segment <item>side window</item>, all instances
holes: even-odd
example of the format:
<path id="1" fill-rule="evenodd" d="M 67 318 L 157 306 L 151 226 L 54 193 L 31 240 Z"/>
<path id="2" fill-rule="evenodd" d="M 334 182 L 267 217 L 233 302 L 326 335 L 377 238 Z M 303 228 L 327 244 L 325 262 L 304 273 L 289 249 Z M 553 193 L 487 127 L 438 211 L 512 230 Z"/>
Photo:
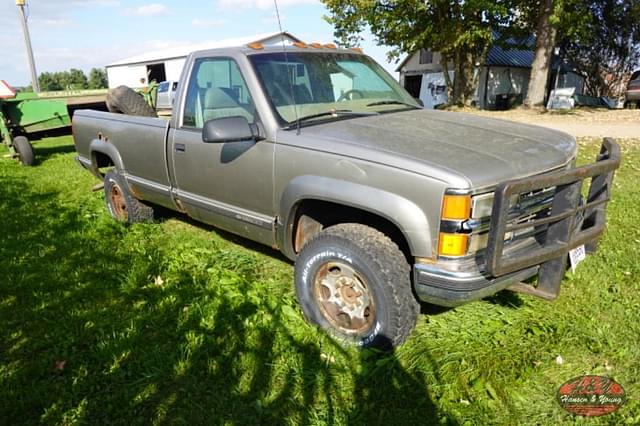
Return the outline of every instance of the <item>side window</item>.
<path id="1" fill-rule="evenodd" d="M 248 90 L 245 82 L 235 61 L 229 58 L 203 58 L 196 60 L 188 87 L 183 118 L 183 126 L 201 128 L 206 121 L 217 118 L 236 116 L 245 116 L 250 123 L 254 123 L 256 118 L 255 107 Z"/>

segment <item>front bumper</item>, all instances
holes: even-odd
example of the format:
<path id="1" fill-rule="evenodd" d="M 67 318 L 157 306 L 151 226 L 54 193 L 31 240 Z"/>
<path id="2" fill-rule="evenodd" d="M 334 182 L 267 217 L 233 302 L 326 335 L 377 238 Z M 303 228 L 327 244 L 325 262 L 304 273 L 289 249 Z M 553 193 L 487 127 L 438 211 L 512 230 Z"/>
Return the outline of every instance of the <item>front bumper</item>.
<path id="1" fill-rule="evenodd" d="M 438 267 L 438 264 L 415 264 L 413 273 L 414 287 L 420 300 L 445 306 L 454 306 L 490 295 L 537 274 L 538 278 L 537 286 L 519 285 L 517 289 L 549 300 L 555 299 L 559 295 L 560 284 L 566 270 L 568 251 L 584 244 L 588 251 L 593 251 L 606 226 L 606 205 L 610 198 L 613 176 L 620 163 L 620 148 L 612 139 L 606 138 L 603 142 L 600 153 L 594 163 L 549 174 L 508 181 L 498 186 L 495 192 L 487 249 L 483 263 L 473 270 L 452 272 Z M 551 210 L 547 216 L 533 219 L 523 223 L 514 223 L 509 220 L 509 203 L 514 195 L 529 193 L 555 187 Z M 546 227 L 545 233 L 532 244 L 519 250 L 505 249 L 505 235 L 530 227 Z M 583 200 L 581 193 L 583 181 L 591 179 L 587 199 Z"/>
<path id="2" fill-rule="evenodd" d="M 537 274 L 538 270 L 537 266 L 500 277 L 493 277 L 486 273 L 474 272 L 452 272 L 439 269 L 436 265 L 416 264 L 413 269 L 413 277 L 414 287 L 418 298 L 422 301 L 442 306 L 453 307 L 472 301 L 482 299 L 521 281 L 525 280 Z"/>

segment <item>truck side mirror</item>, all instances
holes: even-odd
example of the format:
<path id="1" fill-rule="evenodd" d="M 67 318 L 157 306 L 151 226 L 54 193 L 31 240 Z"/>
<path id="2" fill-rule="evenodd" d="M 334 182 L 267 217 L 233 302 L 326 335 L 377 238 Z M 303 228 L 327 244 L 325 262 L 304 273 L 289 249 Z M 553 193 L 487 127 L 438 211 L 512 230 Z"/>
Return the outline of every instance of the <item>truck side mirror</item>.
<path id="1" fill-rule="evenodd" d="M 260 139 L 259 132 L 257 126 L 249 124 L 248 120 L 243 116 L 233 116 L 208 120 L 204 125 L 202 132 L 202 141 L 209 143 L 217 143 L 234 142 Z"/>

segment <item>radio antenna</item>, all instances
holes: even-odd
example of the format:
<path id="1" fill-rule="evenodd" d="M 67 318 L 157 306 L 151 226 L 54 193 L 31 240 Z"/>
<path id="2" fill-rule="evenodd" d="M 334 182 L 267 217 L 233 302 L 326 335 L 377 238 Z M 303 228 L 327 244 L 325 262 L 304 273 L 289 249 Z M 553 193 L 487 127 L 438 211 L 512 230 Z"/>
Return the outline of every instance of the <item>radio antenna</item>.
<path id="1" fill-rule="evenodd" d="M 298 108 L 294 93 L 291 70 L 289 66 L 288 56 L 285 44 L 285 38 L 280 16 L 279 11 L 277 0 L 274 0 L 274 4 L 281 38 L 281 43 L 287 69 L 286 75 L 288 82 L 290 93 L 291 99 L 293 103 L 294 109 L 294 115 L 296 120 L 297 126 L 297 135 L 300 135 L 300 122 L 298 112 Z"/>

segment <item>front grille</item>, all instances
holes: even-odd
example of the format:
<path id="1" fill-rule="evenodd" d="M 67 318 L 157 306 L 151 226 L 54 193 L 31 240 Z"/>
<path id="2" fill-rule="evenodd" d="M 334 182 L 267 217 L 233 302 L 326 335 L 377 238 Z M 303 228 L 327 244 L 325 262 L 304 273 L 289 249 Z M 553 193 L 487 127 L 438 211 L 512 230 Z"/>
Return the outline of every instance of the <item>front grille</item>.
<path id="1" fill-rule="evenodd" d="M 508 225 L 523 225 L 549 216 L 551 211 L 555 191 L 555 187 L 551 187 L 519 195 L 515 205 L 510 207 Z M 509 249 L 511 245 L 533 236 L 540 243 L 543 239 L 548 226 L 547 224 L 538 226 L 523 227 L 507 235 L 505 241 L 505 249 Z"/>
<path id="2" fill-rule="evenodd" d="M 584 244 L 592 244 L 603 234 L 605 227 L 605 205 L 609 201 L 614 171 L 620 166 L 620 148 L 611 138 L 605 138 L 600 153 L 594 163 L 562 171 L 549 175 L 536 176 L 503 183 L 495 191 L 486 257 L 487 261 L 487 270 L 494 276 L 501 276 L 534 265 L 543 265 L 546 279 L 555 290 L 564 272 L 561 266 L 569 250 Z M 543 209 L 535 214 L 542 216 L 522 223 L 513 223 L 509 215 L 512 207 L 510 202 L 513 196 L 521 197 L 524 193 L 526 198 L 540 190 L 544 191 L 552 187 L 555 187 L 551 210 L 547 213 Z M 545 226 L 546 231 L 539 247 L 514 255 L 508 255 L 505 251 L 505 241 L 510 234 L 528 230 L 543 232 Z M 581 188 L 584 181 L 591 181 L 586 202 L 581 195 Z"/>

